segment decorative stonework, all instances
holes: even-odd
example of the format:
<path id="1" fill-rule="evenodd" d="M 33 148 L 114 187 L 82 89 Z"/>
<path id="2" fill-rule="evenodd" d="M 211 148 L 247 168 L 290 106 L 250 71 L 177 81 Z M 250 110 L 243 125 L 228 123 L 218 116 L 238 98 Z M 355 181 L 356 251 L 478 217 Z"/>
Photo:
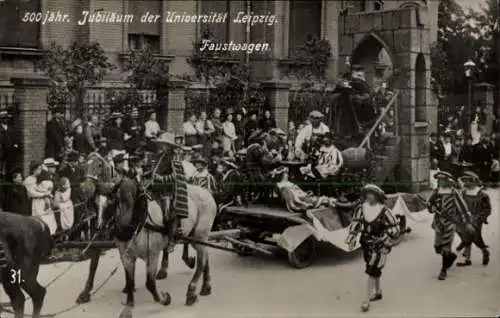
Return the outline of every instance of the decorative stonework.
<path id="1" fill-rule="evenodd" d="M 396 88 L 400 90 L 397 113 L 399 129 L 402 139 L 400 159 L 403 181 L 410 181 L 419 187 L 428 180 L 428 137 L 428 114 L 434 112 L 428 110 L 435 107 L 432 103 L 430 89 L 430 42 L 431 38 L 429 28 L 425 23 L 430 13 L 428 7 L 416 0 L 414 4 L 404 3 L 399 9 L 345 15 L 340 17 L 339 69 L 340 73 L 344 68 L 343 62 L 346 57 L 351 57 L 353 65 L 357 63 L 353 54 L 358 47 L 362 46 L 365 41 L 375 41 L 389 53 L 395 70 L 399 70 L 401 74 L 397 82 Z M 417 73 L 417 56 L 422 55 L 426 65 L 424 71 L 420 68 Z"/>

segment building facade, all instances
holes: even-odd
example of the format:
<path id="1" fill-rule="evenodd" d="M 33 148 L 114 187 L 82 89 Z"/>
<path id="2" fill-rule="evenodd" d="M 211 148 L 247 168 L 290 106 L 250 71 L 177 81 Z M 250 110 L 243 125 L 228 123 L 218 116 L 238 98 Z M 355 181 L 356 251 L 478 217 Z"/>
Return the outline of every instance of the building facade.
<path id="1" fill-rule="evenodd" d="M 304 43 L 305 38 L 310 35 L 326 39 L 332 44 L 333 58 L 327 78 L 333 81 L 337 77 L 339 65 L 345 63 L 338 58 L 341 44 L 339 18 L 343 13 L 354 14 L 396 9 L 405 5 L 413 5 L 421 7 L 430 12 L 425 14 L 426 24 L 431 30 L 436 30 L 437 16 L 431 12 L 438 10 L 434 2 L 419 0 L 415 1 L 399 0 L 384 1 L 378 0 L 354 0 L 338 1 L 318 0 L 302 1 L 292 0 L 288 1 L 268 0 L 256 1 L 212 0 L 39 0 L 0 0 L 0 80 L 8 80 L 13 73 L 19 75 L 33 72 L 33 57 L 53 42 L 63 45 L 68 45 L 74 41 L 98 41 L 107 53 L 111 62 L 120 67 L 125 54 L 132 50 L 147 46 L 154 48 L 160 56 L 171 59 L 171 73 L 175 75 L 190 74 L 191 70 L 185 59 L 192 55 L 193 43 L 199 38 L 201 26 L 196 23 L 168 23 L 165 18 L 168 12 L 195 14 L 230 13 L 225 23 L 215 23 L 208 25 L 213 30 L 215 41 L 241 43 L 245 42 L 258 43 L 268 43 L 271 49 L 265 53 L 251 54 L 250 59 L 255 79 L 260 80 L 280 78 L 279 61 L 288 59 L 296 48 Z M 89 23 L 79 26 L 77 21 L 82 19 L 82 12 L 99 13 L 134 14 L 134 20 L 129 23 Z M 273 25 L 255 24 L 248 29 L 244 23 L 232 23 L 239 13 L 247 14 L 247 10 L 256 15 L 274 14 L 278 19 Z M 48 12 L 65 14 L 69 15 L 69 22 L 44 22 L 43 15 Z M 140 17 L 147 13 L 161 16 L 157 23 L 141 23 Z M 106 81 L 119 81 L 123 78 L 119 67 L 116 72 L 108 77 Z M 26 14 L 32 12 L 42 12 L 42 21 L 37 23 L 36 17 L 26 18 Z M 435 32 L 431 32 L 430 43 L 435 40 Z"/>
<path id="2" fill-rule="evenodd" d="M 31 0 L 0 0 L 0 88 L 11 85 L 10 78 L 35 74 L 35 62 L 52 42 L 66 46 L 75 41 L 98 41 L 114 65 L 118 66 L 115 72 L 105 78 L 104 86 L 123 82 L 125 75 L 121 67 L 129 51 L 149 46 L 158 53 L 158 57 L 170 61 L 170 73 L 176 78 L 193 72 L 187 60 L 193 53 L 193 44 L 200 38 L 203 25 L 189 22 L 168 23 L 167 14 L 196 14 L 229 13 L 226 23 L 209 23 L 214 41 L 224 43 L 266 43 L 271 50 L 248 55 L 241 53 L 232 57 L 249 63 L 254 81 L 265 83 L 269 103 L 280 126 L 287 128 L 290 88 L 297 79 L 287 73 L 285 65 L 294 57 L 294 52 L 310 36 L 328 40 L 332 47 L 332 56 L 325 79 L 333 84 L 349 63 L 366 65 L 369 81 L 373 84 L 383 74 L 376 64 L 382 55 L 387 59 L 392 73 L 399 74 L 397 103 L 393 106 L 397 115 L 397 132 L 401 140 L 401 152 L 398 159 L 406 181 L 419 185 L 427 183 L 429 178 L 428 133 L 437 127 L 437 106 L 432 102 L 430 90 L 430 49 L 437 36 L 437 18 L 438 0 L 352 0 L 340 1 L 318 0 L 292 0 L 288 1 L 270 0 L 250 1 L 218 0 Z M 177 130 L 182 122 L 184 100 L 181 86 L 175 86 L 169 93 L 166 121 L 168 128 Z M 134 15 L 133 19 L 127 23 L 77 23 L 85 12 L 89 15 L 112 13 L 119 15 Z M 256 15 L 276 15 L 275 23 L 258 23 L 249 27 L 244 23 L 233 22 L 238 15 L 249 13 Z M 25 15 L 30 12 L 41 12 L 42 17 L 47 12 L 69 16 L 70 22 L 37 22 L 37 15 Z M 141 23 L 141 15 L 159 15 L 157 23 Z M 26 144 L 43 144 L 43 138 L 34 142 L 26 133 L 23 139 Z M 28 119 L 35 124 L 45 121 Z M 22 92 L 21 87 L 17 87 L 16 91 Z"/>

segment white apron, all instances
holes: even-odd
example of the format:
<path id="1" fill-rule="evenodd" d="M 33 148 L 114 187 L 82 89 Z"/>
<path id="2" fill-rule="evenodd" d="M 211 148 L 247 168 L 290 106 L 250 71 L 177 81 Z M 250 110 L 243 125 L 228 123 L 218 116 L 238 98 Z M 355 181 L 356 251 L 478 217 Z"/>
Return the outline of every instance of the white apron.
<path id="1" fill-rule="evenodd" d="M 73 204 L 71 200 L 71 188 L 63 192 L 56 191 L 54 200 L 56 205 L 59 209 L 61 226 L 63 230 L 68 230 L 73 226 L 74 222 L 74 209 Z"/>

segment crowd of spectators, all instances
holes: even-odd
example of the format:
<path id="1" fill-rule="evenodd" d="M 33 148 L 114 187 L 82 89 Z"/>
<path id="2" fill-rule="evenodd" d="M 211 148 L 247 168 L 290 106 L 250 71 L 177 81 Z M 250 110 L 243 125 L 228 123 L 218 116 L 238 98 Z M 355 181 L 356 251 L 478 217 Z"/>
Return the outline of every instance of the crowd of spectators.
<path id="1" fill-rule="evenodd" d="M 497 117 L 493 114 L 491 129 L 491 133 L 486 132 L 485 125 L 487 121 L 487 115 L 483 108 L 477 107 L 471 116 L 466 115 L 465 107 L 462 106 L 455 112 L 444 118 L 439 126 L 439 132 L 430 134 L 430 151 L 431 169 L 446 171 L 458 176 L 462 171 L 471 169 L 477 173 L 483 182 L 494 185 L 499 182 L 500 136 L 500 122 Z M 465 124 L 470 120 L 470 125 Z"/>

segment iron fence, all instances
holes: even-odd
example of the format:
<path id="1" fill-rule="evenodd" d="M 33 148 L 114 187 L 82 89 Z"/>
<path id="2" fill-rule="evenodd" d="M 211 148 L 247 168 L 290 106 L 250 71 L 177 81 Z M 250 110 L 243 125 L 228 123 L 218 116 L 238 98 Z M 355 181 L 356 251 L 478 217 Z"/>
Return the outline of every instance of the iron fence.
<path id="1" fill-rule="evenodd" d="M 92 115 L 97 115 L 102 119 L 108 118 L 111 112 L 120 112 L 126 115 L 134 108 L 138 109 L 140 118 L 145 121 L 150 111 L 156 111 L 158 106 L 156 102 L 156 95 L 154 91 L 142 90 L 138 91 L 126 88 L 100 88 L 96 89 L 89 89 L 86 93 L 81 103 L 78 103 L 75 98 L 71 98 L 71 102 L 61 105 L 49 105 L 49 119 L 55 107 L 63 107 L 66 119 L 72 121 L 78 118 L 85 120 Z"/>
<path id="2" fill-rule="evenodd" d="M 248 88 L 246 97 L 243 90 L 236 90 L 224 88 L 213 88 L 209 89 L 203 88 L 191 88 L 186 91 L 185 98 L 185 120 L 189 116 L 193 114 L 198 117 L 201 112 L 205 112 L 210 116 L 216 108 L 220 109 L 223 113 L 230 111 L 241 112 L 245 111 L 248 113 L 254 111 L 261 117 L 265 109 L 269 108 L 268 100 L 258 86 Z"/>

